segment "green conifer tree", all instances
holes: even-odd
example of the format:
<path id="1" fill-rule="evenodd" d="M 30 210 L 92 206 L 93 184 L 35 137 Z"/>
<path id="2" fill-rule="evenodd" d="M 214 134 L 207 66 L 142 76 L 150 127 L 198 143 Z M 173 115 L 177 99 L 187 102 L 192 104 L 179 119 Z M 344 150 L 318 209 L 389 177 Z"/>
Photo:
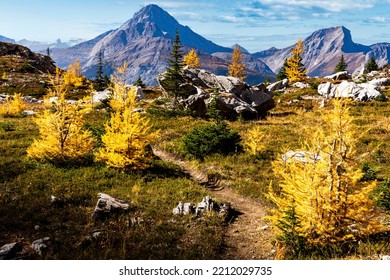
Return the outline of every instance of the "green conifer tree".
<path id="1" fill-rule="evenodd" d="M 340 59 L 340 60 L 336 66 L 334 70 L 334 74 L 335 73 L 346 71 L 347 63 L 345 61 L 344 55 L 342 55 Z"/>
<path id="2" fill-rule="evenodd" d="M 276 77 L 276 81 L 279 81 L 287 78 L 286 68 L 288 65 L 287 58 L 284 62 L 283 66 L 282 67 L 279 71 Z"/>
<path id="3" fill-rule="evenodd" d="M 139 76 L 137 80 L 134 84 L 134 86 L 140 87 L 142 88 L 146 88 L 146 86 L 143 82 L 141 78 L 141 76 Z"/>
<path id="4" fill-rule="evenodd" d="M 373 71 L 378 71 L 379 67 L 377 64 L 374 56 L 373 55 L 367 64 L 366 64 L 365 68 L 365 72 L 368 73 L 369 73 Z"/>
<path id="5" fill-rule="evenodd" d="M 182 94 L 180 90 L 180 84 L 184 83 L 184 79 L 182 71 L 184 66 L 183 59 L 183 54 L 181 50 L 182 47 L 178 30 L 176 30 L 176 34 L 171 52 L 170 53 L 171 57 L 168 59 L 168 63 L 169 67 L 167 69 L 165 76 L 164 85 L 169 94 L 174 98 L 174 103 L 176 107 L 178 97 Z"/>
<path id="6" fill-rule="evenodd" d="M 104 90 L 105 86 L 107 86 L 107 84 L 105 82 L 103 70 L 103 56 L 102 51 L 100 51 L 98 56 L 98 60 L 96 76 L 95 81 L 94 80 L 96 90 L 100 91 Z"/>

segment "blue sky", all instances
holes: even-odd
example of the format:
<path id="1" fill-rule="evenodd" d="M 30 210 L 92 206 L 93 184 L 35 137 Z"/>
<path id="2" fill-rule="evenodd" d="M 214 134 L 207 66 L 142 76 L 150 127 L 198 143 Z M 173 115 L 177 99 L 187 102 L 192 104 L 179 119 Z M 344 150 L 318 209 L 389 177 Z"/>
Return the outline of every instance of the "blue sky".
<path id="1" fill-rule="evenodd" d="M 66 0 L 62 1 L 24 0 L 6 0 L 1 3 L 0 16 L 0 35 L 18 40 L 25 39 L 40 41 L 53 41 L 60 37 L 64 41 L 74 38 L 90 39 L 106 31 L 117 28 L 123 23 L 132 17 L 134 13 L 147 4 L 157 4 L 176 18 L 181 24 L 189 26 L 192 30 L 221 45 L 228 46 L 238 43 L 252 52 L 260 51 L 272 47 L 286 47 L 296 42 L 297 38 L 304 38 L 316 30 L 334 26 L 343 25 L 350 29 L 355 42 L 367 45 L 380 42 L 390 42 L 390 0 L 277 0 L 237 1 L 206 0 L 186 1 L 104 0 Z"/>

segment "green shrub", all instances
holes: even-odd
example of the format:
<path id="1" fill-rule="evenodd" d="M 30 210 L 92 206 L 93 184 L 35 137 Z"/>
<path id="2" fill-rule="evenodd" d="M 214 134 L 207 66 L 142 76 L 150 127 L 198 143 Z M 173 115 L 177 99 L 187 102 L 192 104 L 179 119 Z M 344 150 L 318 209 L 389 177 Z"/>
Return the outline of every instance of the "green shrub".
<path id="1" fill-rule="evenodd" d="M 390 210 L 390 178 L 388 178 L 385 180 L 376 188 L 375 193 L 375 199 L 378 206 L 388 211 Z"/>
<path id="2" fill-rule="evenodd" d="M 218 153 L 226 155 L 240 150 L 242 149 L 240 145 L 241 138 L 237 131 L 233 131 L 228 128 L 226 122 L 222 122 L 218 124 L 207 125 L 198 127 L 189 132 L 183 139 L 184 148 L 187 153 L 192 155 L 199 159 L 203 159 L 205 156 L 213 154 Z"/>
<path id="3" fill-rule="evenodd" d="M 368 163 L 363 163 L 361 168 L 363 173 L 363 177 L 359 180 L 363 181 L 363 182 L 376 180 L 376 171 L 371 167 L 370 167 Z"/>

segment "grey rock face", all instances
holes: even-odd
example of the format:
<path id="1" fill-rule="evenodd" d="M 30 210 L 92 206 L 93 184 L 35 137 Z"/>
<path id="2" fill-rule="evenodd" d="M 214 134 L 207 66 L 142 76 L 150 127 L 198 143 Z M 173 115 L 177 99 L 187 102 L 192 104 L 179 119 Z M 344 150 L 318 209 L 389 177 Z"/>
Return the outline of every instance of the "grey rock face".
<path id="1" fill-rule="evenodd" d="M 287 151 L 282 157 L 283 162 L 301 162 L 299 163 L 317 162 L 321 160 L 321 156 L 318 154 L 312 152 L 304 151 Z"/>
<path id="2" fill-rule="evenodd" d="M 271 92 L 274 91 L 285 88 L 288 85 L 289 81 L 288 79 L 284 79 L 280 81 L 277 81 L 277 82 L 270 84 L 271 85 L 267 86 L 267 90 Z"/>
<path id="3" fill-rule="evenodd" d="M 22 247 L 20 243 L 19 242 L 15 242 L 15 243 L 6 244 L 1 247 L 0 248 L 0 260 L 4 260 L 11 259 L 20 251 L 21 251 Z"/>
<path id="4" fill-rule="evenodd" d="M 383 97 L 382 93 L 378 91 L 377 87 L 372 84 L 365 83 L 359 84 L 352 82 L 343 81 L 342 83 L 336 85 L 329 82 L 322 84 L 318 85 L 318 93 L 328 98 L 351 98 L 358 101 L 368 101 L 373 100 L 379 97 Z"/>
<path id="5" fill-rule="evenodd" d="M 341 71 L 343 72 L 338 72 L 334 74 L 327 76 L 326 76 L 323 78 L 334 80 L 347 80 L 352 79 L 352 75 L 346 71 Z"/>
<path id="6" fill-rule="evenodd" d="M 129 204 L 124 202 L 124 201 L 114 198 L 107 194 L 102 193 L 98 193 L 98 200 L 94 210 L 94 214 L 93 214 L 96 219 L 103 219 L 107 218 L 111 215 L 113 214 L 117 214 L 122 212 L 126 212 L 129 208 Z"/>
<path id="7" fill-rule="evenodd" d="M 50 240 L 50 238 L 48 237 L 44 237 L 44 238 L 36 240 L 32 243 L 31 247 L 35 252 L 41 256 L 45 254 L 47 252 L 48 248 L 48 243 Z"/>
<path id="8" fill-rule="evenodd" d="M 264 85 L 252 86 L 233 77 L 218 76 L 204 69 L 194 69 L 186 67 L 183 72 L 187 84 L 191 85 L 194 88 L 190 91 L 195 94 L 191 95 L 187 98 L 181 101 L 185 108 L 190 108 L 196 111 L 198 115 L 203 116 L 207 113 L 207 106 L 211 101 L 210 95 L 205 93 L 207 91 L 209 92 L 216 88 L 220 89 L 220 94 L 216 97 L 217 107 L 226 118 L 230 119 L 234 119 L 241 115 L 245 119 L 254 119 L 266 115 L 266 112 L 275 106 L 272 95 L 269 93 Z M 164 89 L 163 75 L 159 75 L 159 80 L 160 86 Z"/>

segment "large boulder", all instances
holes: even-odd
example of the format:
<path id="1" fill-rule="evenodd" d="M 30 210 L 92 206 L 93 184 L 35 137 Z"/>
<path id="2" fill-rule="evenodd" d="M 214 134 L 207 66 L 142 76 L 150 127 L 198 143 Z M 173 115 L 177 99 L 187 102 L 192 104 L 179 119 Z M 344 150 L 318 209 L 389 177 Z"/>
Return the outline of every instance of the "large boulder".
<path id="1" fill-rule="evenodd" d="M 352 79 L 352 75 L 350 74 L 346 71 L 340 71 L 342 72 L 338 72 L 334 74 L 327 76 L 326 76 L 323 78 L 334 80 L 347 80 Z"/>
<path id="2" fill-rule="evenodd" d="M 289 81 L 288 79 L 285 79 L 278 81 L 267 86 L 267 90 L 271 92 L 274 91 L 285 88 L 288 86 Z"/>
<path id="3" fill-rule="evenodd" d="M 222 115 L 229 119 L 236 119 L 239 115 L 245 119 L 252 119 L 265 116 L 267 111 L 275 107 L 272 94 L 267 89 L 264 85 L 251 86 L 235 77 L 218 76 L 204 69 L 197 69 L 186 67 L 183 71 L 184 77 L 186 82 L 182 84 L 180 88 L 187 93 L 183 95 L 183 100 L 180 101 L 183 106 L 194 111 L 200 116 L 206 115 L 207 111 L 207 106 L 210 102 L 210 92 L 217 88 L 220 93 L 217 98 L 217 108 L 221 111 Z M 158 76 L 159 84 L 165 92 L 167 91 L 164 74 Z"/>
<path id="4" fill-rule="evenodd" d="M 260 116 L 255 108 L 244 101 L 238 98 L 234 94 L 228 93 L 222 93 L 217 96 L 216 101 L 216 106 L 220 111 L 223 116 L 228 119 L 233 120 L 237 119 L 240 115 L 245 120 L 255 119 Z M 205 102 L 208 104 L 211 102 L 211 98 Z"/>
<path id="5" fill-rule="evenodd" d="M 0 260 L 6 260 L 14 258 L 17 253 L 22 250 L 22 248 L 21 243 L 17 242 L 13 243 L 6 244 L 1 247 L 0 248 Z"/>
<path id="6" fill-rule="evenodd" d="M 180 102 L 183 106 L 185 109 L 189 109 L 194 112 L 199 116 L 205 116 L 207 113 L 207 106 L 205 100 L 210 96 L 202 92 L 189 96 L 187 99 L 185 99 Z"/>
<path id="7" fill-rule="evenodd" d="M 372 85 L 378 88 L 386 86 L 389 86 L 390 84 L 390 79 L 388 78 L 377 78 L 375 79 L 374 79 L 368 82 L 368 84 Z"/>
<path id="8" fill-rule="evenodd" d="M 378 91 L 378 89 L 375 85 L 367 83 L 358 84 L 351 82 L 344 81 L 339 84 L 333 84 L 329 82 L 322 84 L 318 85 L 318 92 L 319 94 L 328 98 L 351 98 L 358 101 L 368 101 L 373 100 L 379 97 L 383 97 L 382 93 Z"/>
<path id="9" fill-rule="evenodd" d="M 102 193 L 98 193 L 98 200 L 94 210 L 94 214 L 93 215 L 97 220 L 109 218 L 108 217 L 113 214 L 118 214 L 126 212 L 129 210 L 129 204 L 119 199 L 110 196 L 110 195 Z"/>

